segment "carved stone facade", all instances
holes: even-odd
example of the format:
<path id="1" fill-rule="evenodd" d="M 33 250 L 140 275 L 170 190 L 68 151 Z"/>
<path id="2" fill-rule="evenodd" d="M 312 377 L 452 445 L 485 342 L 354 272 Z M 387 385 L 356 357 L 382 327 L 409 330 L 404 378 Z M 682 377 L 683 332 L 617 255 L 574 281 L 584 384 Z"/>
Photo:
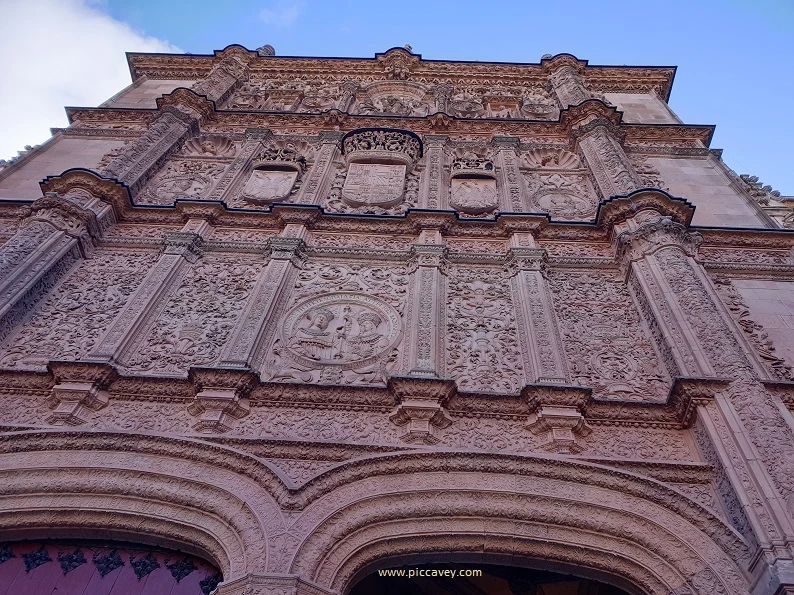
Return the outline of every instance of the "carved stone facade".
<path id="1" fill-rule="evenodd" d="M 112 571 L 136 581 L 153 572 L 205 595 L 361 595 L 378 569 L 427 564 L 488 565 L 492 585 L 517 593 L 533 593 L 529 580 L 506 580 L 498 568 L 538 568 L 644 595 L 794 594 L 794 244 L 789 200 L 747 176 L 737 177 L 708 146 L 713 127 L 684 125 L 667 108 L 674 68 L 592 66 L 568 54 L 543 57 L 538 65 L 426 61 L 408 48 L 394 48 L 371 59 L 279 58 L 269 45 L 254 51 L 232 45 L 211 55 L 128 54 L 135 84 L 99 109 L 69 108 L 72 125 L 0 169 L 0 578 L 11 564 L 20 580 L 51 568 L 101 581 Z M 69 549 L 51 540 L 80 537 Z M 135 98 L 159 95 L 146 107 Z M 477 592 L 469 581 L 458 592 Z"/>

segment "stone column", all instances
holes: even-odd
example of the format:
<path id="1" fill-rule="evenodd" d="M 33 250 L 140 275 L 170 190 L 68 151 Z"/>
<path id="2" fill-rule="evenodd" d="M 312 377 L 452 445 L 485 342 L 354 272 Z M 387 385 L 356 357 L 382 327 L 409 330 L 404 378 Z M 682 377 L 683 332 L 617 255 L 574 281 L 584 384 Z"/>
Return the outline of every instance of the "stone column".
<path id="1" fill-rule="evenodd" d="M 436 209 L 449 208 L 448 203 L 449 184 L 444 169 L 444 147 L 449 138 L 445 135 L 428 135 L 423 138 L 425 166 L 419 204 L 421 208 Z"/>
<path id="2" fill-rule="evenodd" d="M 419 242 L 412 247 L 412 257 L 415 268 L 412 274 L 412 281 L 410 305 L 411 311 L 406 320 L 416 321 L 406 329 L 405 345 L 408 358 L 408 375 L 423 377 L 442 377 L 444 349 L 442 336 L 445 296 L 443 280 L 446 248 L 439 229 L 425 229 L 420 232 Z"/>
<path id="3" fill-rule="evenodd" d="M 527 212 L 524 203 L 517 154 L 520 139 L 514 137 L 494 137 L 493 142 L 497 149 L 495 161 L 502 174 L 498 179 L 500 200 L 499 210 L 511 212 Z"/>
<path id="4" fill-rule="evenodd" d="M 194 84 L 191 89 L 200 95 L 204 95 L 209 99 L 217 104 L 222 104 L 241 83 L 248 80 L 249 73 L 246 59 L 239 55 L 228 55 L 215 65 L 207 76 Z"/>
<path id="5" fill-rule="evenodd" d="M 49 192 L 46 196 L 32 203 L 29 214 L 16 234 L 0 248 L 0 338 L 6 335 L 30 307 L 77 259 L 91 254 L 94 241 L 99 238 L 100 230 L 96 214 L 93 210 L 84 208 L 73 199 Z"/>
<path id="6" fill-rule="evenodd" d="M 643 186 L 621 145 L 621 133 L 618 127 L 612 120 L 597 113 L 602 110 L 600 103 L 594 102 L 594 110 L 571 125 L 570 132 L 571 144 L 584 158 L 597 188 L 604 199 L 617 195 L 625 195 Z"/>
<path id="7" fill-rule="evenodd" d="M 339 153 L 343 132 L 325 131 L 320 133 L 320 139 L 321 145 L 314 162 L 296 198 L 295 202 L 299 203 L 318 204 L 326 195 L 330 188 L 335 172 L 333 165 L 334 161 Z"/>
<path id="8" fill-rule="evenodd" d="M 515 297 L 514 302 L 518 305 L 517 314 L 525 372 L 525 380 L 530 383 L 564 383 L 568 381 L 568 374 L 565 363 L 563 346 L 560 338 L 550 290 L 543 273 L 547 256 L 545 249 L 534 248 L 534 238 L 527 232 L 517 232 L 512 235 L 510 252 L 513 260 L 515 275 L 512 280 L 512 289 Z"/>
<path id="9" fill-rule="evenodd" d="M 618 238 L 618 257 L 634 297 L 671 375 L 714 383 L 713 398 L 698 407 L 698 423 L 704 450 L 710 447 L 715 462 L 722 466 L 733 493 L 737 495 L 760 548 L 758 554 L 764 562 L 753 569 L 761 584 L 768 585 L 755 592 L 771 595 L 788 580 L 784 575 L 794 579 L 794 565 L 791 561 L 794 541 L 794 431 L 787 423 L 774 397 L 760 380 L 768 379 L 768 373 L 721 301 L 702 267 L 695 262 L 694 254 L 701 238 L 666 216 L 638 226 L 630 225 Z"/>
<path id="10" fill-rule="evenodd" d="M 288 223 L 282 231 L 279 237 L 269 238 L 268 245 L 270 252 L 269 262 L 259 275 L 236 328 L 221 354 L 219 367 L 246 369 L 253 367 L 255 354 L 262 350 L 268 320 L 274 325 L 279 313 L 279 307 L 289 293 L 296 273 L 303 259 L 304 240 L 308 232 L 304 224 Z"/>
<path id="11" fill-rule="evenodd" d="M 168 297 L 179 283 L 186 269 L 201 257 L 203 240 L 210 229 L 209 223 L 202 219 L 190 219 L 180 232 L 168 232 L 165 237 L 165 249 L 158 261 L 146 276 L 140 287 L 136 290 L 100 340 L 86 358 L 90 361 L 117 362 L 122 361 L 124 353 L 136 345 L 148 329 L 150 324 L 165 306 Z"/>

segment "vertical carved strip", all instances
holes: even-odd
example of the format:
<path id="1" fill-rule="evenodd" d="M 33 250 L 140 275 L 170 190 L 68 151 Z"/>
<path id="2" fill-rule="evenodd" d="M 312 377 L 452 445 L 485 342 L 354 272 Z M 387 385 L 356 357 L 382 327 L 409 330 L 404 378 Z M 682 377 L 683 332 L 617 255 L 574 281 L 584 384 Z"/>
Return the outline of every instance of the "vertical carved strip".
<path id="1" fill-rule="evenodd" d="M 242 175 L 246 166 L 254 153 L 261 144 L 262 141 L 271 137 L 272 133 L 266 129 L 250 129 L 246 131 L 246 140 L 245 142 L 224 174 L 215 186 L 208 198 L 214 200 L 226 200 L 227 204 L 231 205 L 231 199 L 240 184 L 245 183 L 242 179 Z"/>
<path id="2" fill-rule="evenodd" d="M 602 198 L 608 198 L 615 195 L 627 194 L 642 186 L 621 146 L 608 130 L 606 126 L 595 120 L 589 124 L 597 124 L 591 128 L 587 125 L 575 131 L 579 135 L 578 146 L 592 174 Z"/>
<path id="3" fill-rule="evenodd" d="M 591 98 L 590 93 L 586 90 L 581 75 L 573 66 L 567 65 L 558 69 L 550 75 L 549 79 L 553 91 L 563 109 L 580 104 L 584 101 Z"/>
<path id="4" fill-rule="evenodd" d="M 441 310 L 440 304 L 443 303 L 442 270 L 446 247 L 442 242 L 440 231 L 428 230 L 422 232 L 419 240 L 426 243 L 413 245 L 413 254 L 417 266 L 413 274 L 413 295 L 412 303 L 416 305 L 416 323 L 407 331 L 414 336 L 408 338 L 407 346 L 413 355 L 410 360 L 409 375 L 416 376 L 437 377 L 442 375 L 443 361 L 438 361 L 443 351 L 440 346 L 439 337 Z"/>
<path id="5" fill-rule="evenodd" d="M 505 210 L 513 212 L 522 212 L 526 211 L 522 194 L 522 188 L 516 153 L 518 146 L 519 139 L 511 137 L 494 137 L 494 143 L 497 147 L 497 154 L 496 161 L 502 173 L 499 183 L 500 189 L 500 210 Z"/>
<path id="6" fill-rule="evenodd" d="M 321 146 L 318 152 L 314 163 L 307 177 L 306 183 L 302 187 L 296 199 L 298 203 L 318 204 L 324 198 L 332 178 L 333 168 L 333 162 L 337 155 L 343 133 L 335 132 L 322 132 L 320 136 Z"/>
<path id="7" fill-rule="evenodd" d="M 517 296 L 517 312 L 520 326 L 519 333 L 522 340 L 522 351 L 524 358 L 526 380 L 530 383 L 545 382 L 564 382 L 568 380 L 563 357 L 563 350 L 552 306 L 551 294 L 541 270 L 546 251 L 539 249 L 514 247 L 512 251 L 519 267 L 518 274 L 514 277 L 513 289 Z"/>
<path id="8" fill-rule="evenodd" d="M 254 354 L 261 350 L 266 325 L 277 318 L 276 308 L 282 294 L 288 293 L 292 274 L 299 262 L 304 240 L 283 237 L 283 233 L 281 238 L 271 238 L 269 242 L 271 250 L 271 257 L 265 269 L 260 273 L 232 337 L 221 355 L 221 366 L 245 368 L 253 366 Z"/>
<path id="9" fill-rule="evenodd" d="M 248 69 L 246 64 L 231 56 L 227 56 L 214 66 L 208 75 L 203 79 L 197 82 L 192 86 L 192 90 L 199 94 L 205 95 L 209 99 L 219 104 L 225 101 L 240 83 L 248 79 Z"/>
<path id="10" fill-rule="evenodd" d="M 168 156 L 175 151 L 187 137 L 198 133 L 198 120 L 171 107 L 165 107 L 155 121 L 143 135 L 130 144 L 127 149 L 101 172 L 104 176 L 113 177 L 129 185 L 133 195 L 137 193 L 159 168 Z"/>
<path id="11" fill-rule="evenodd" d="M 209 227 L 208 223 L 191 220 L 185 226 L 183 231 L 166 234 L 166 246 L 165 251 L 100 340 L 88 356 L 88 360 L 110 362 L 123 360 L 124 354 L 134 348 L 147 332 L 150 325 L 162 309 L 169 294 L 175 286 L 180 281 L 187 263 L 195 262 L 201 255 L 202 234 L 206 233 Z"/>
<path id="12" fill-rule="evenodd" d="M 426 166 L 424 172 L 424 178 L 420 200 L 420 207 L 434 209 L 448 208 L 444 192 L 447 188 L 444 173 L 444 147 L 449 137 L 442 135 L 429 135 L 424 138 Z"/>

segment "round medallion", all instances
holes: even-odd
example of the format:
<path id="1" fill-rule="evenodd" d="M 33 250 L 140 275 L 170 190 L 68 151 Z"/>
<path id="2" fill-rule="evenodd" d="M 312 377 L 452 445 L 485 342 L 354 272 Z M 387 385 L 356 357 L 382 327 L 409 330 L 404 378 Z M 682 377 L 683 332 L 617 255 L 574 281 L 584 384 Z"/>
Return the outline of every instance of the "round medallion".
<path id="1" fill-rule="evenodd" d="M 542 211 L 550 213 L 554 218 L 561 219 L 578 219 L 592 215 L 594 209 L 588 200 L 572 193 L 561 191 L 551 191 L 535 197 L 535 202 Z"/>
<path id="2" fill-rule="evenodd" d="M 378 358 L 391 350 L 400 340 L 402 333 L 400 315 L 393 307 L 376 297 L 352 292 L 337 292 L 313 297 L 298 304 L 287 314 L 282 324 L 281 331 L 284 344 L 295 362 L 310 367 L 321 365 L 338 365 L 344 368 L 358 368 L 376 362 Z"/>

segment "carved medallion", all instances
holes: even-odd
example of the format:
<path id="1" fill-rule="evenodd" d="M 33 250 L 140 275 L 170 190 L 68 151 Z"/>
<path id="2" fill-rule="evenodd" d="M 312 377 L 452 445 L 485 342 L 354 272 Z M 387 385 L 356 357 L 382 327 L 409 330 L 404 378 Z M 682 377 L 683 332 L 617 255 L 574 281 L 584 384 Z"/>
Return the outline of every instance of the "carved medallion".
<path id="1" fill-rule="evenodd" d="M 372 296 L 350 292 L 340 292 L 316 296 L 299 304 L 288 313 L 282 324 L 282 341 L 295 365 L 308 369 L 331 365 L 347 369 L 360 368 L 376 362 L 379 357 L 389 352 L 399 341 L 402 333 L 400 316 L 394 308 L 383 301 Z"/>
<path id="2" fill-rule="evenodd" d="M 352 206 L 378 206 L 386 208 L 400 203 L 403 198 L 406 170 L 406 166 L 398 164 L 382 164 L 350 163 L 347 175 L 342 191 L 342 199 Z"/>
<path id="3" fill-rule="evenodd" d="M 592 214 L 593 208 L 587 199 L 581 197 L 573 194 L 562 191 L 550 191 L 535 198 L 535 201 L 540 209 L 551 214 L 553 218 L 560 219 L 578 219 L 588 215 Z"/>
<path id="4" fill-rule="evenodd" d="M 497 207 L 498 200 L 496 179 L 490 178 L 456 177 L 451 180 L 451 190 L 450 205 L 457 210 L 472 214 L 481 214 L 491 211 Z"/>
<path id="5" fill-rule="evenodd" d="M 298 177 L 298 170 L 279 170 L 255 169 L 252 173 L 244 188 L 242 195 L 243 199 L 250 202 L 259 203 L 268 203 L 282 200 L 288 197 Z"/>

